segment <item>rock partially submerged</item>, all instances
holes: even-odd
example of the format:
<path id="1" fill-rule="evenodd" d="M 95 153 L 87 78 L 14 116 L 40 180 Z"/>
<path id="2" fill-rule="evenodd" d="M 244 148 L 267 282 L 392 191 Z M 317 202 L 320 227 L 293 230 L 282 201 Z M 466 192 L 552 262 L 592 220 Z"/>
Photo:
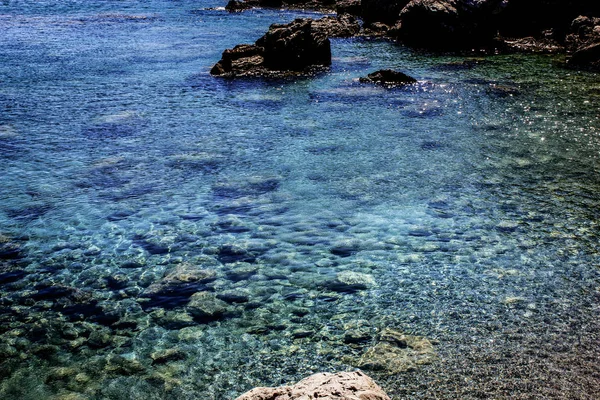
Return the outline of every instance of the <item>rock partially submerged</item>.
<path id="1" fill-rule="evenodd" d="M 415 83 L 417 82 L 417 80 L 401 72 L 388 69 L 376 71 L 370 74 L 366 77 L 361 77 L 359 82 L 366 83 L 374 83 L 383 85 L 387 87 L 395 87 Z"/>
<path id="2" fill-rule="evenodd" d="M 222 58 L 211 70 L 212 75 L 229 78 L 248 77 L 255 77 L 278 78 L 293 76 L 310 75 L 326 68 L 331 64 L 331 55 L 330 42 L 325 32 L 313 26 L 314 21 L 310 19 L 297 19 L 288 24 L 273 24 L 265 35 L 256 41 L 253 45 L 245 44 L 236 46 L 223 52 Z"/>
<path id="3" fill-rule="evenodd" d="M 572 21 L 571 26 L 571 33 L 566 38 L 566 44 L 568 48 L 572 53 L 571 57 L 568 61 L 568 65 L 574 67 L 600 70 L 600 18 L 596 18 L 585 16 L 579 16 Z"/>
<path id="4" fill-rule="evenodd" d="M 324 399 L 371 400 L 390 400 L 386 393 L 369 377 L 360 371 L 344 372 L 335 374 L 325 373 L 318 373 L 310 376 L 304 379 L 292 386 L 285 386 L 272 388 L 262 387 L 253 389 L 239 397 L 235 400 L 301 400 Z"/>
<path id="5" fill-rule="evenodd" d="M 453 50 L 457 49 L 486 46 L 493 40 L 497 33 L 495 20 L 502 8 L 506 3 L 502 0 L 411 0 L 402 10 L 399 15 L 399 23 L 393 31 L 396 36 L 405 43 L 421 47 L 447 49 Z"/>

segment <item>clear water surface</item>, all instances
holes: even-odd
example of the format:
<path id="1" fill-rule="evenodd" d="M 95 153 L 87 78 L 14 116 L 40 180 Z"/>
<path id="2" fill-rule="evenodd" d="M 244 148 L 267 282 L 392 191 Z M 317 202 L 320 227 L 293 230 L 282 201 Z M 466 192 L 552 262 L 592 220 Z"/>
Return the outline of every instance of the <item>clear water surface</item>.
<path id="1" fill-rule="evenodd" d="M 600 84 L 597 74 L 562 69 L 559 57 L 526 55 L 490 56 L 477 60 L 415 52 L 390 42 L 361 39 L 332 39 L 333 65 L 329 71 L 311 79 L 284 81 L 223 81 L 207 74 L 224 49 L 258 39 L 272 23 L 318 14 L 262 9 L 232 15 L 223 10 L 224 1 L 6 1 L 0 4 L 0 286 L 0 397 L 4 399 L 231 399 L 253 387 L 291 383 L 314 372 L 352 370 L 385 327 L 428 338 L 434 344 L 437 360 L 402 373 L 368 371 L 393 398 L 522 398 L 591 399 L 600 397 L 599 328 Z M 397 68 L 419 79 L 416 85 L 392 90 L 360 84 L 358 78 L 380 68 Z"/>

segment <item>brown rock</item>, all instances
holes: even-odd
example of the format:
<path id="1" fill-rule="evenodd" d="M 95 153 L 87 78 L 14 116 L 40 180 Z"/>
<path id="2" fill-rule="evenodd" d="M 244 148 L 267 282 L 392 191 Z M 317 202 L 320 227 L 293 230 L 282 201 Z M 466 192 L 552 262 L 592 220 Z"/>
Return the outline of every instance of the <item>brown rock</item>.
<path id="1" fill-rule="evenodd" d="M 390 400 L 386 393 L 369 377 L 359 370 L 352 372 L 343 372 L 335 374 L 325 373 L 318 373 L 310 376 L 291 386 L 271 388 L 261 387 L 253 389 L 239 397 L 235 400 L 310 400 L 314 399 L 335 400 Z"/>
<path id="2" fill-rule="evenodd" d="M 392 374 L 416 369 L 418 365 L 428 364 L 434 361 L 437 357 L 432 343 L 428 339 L 416 336 L 406 335 L 401 332 L 387 328 L 380 334 L 379 341 L 376 345 L 368 349 L 358 362 L 358 366 L 365 369 L 381 371 Z"/>
<path id="3" fill-rule="evenodd" d="M 265 35 L 260 38 L 252 45 L 239 45 L 231 49 L 225 50 L 220 61 L 211 70 L 211 74 L 227 78 L 252 77 L 281 78 L 289 76 L 310 75 L 316 70 L 325 68 L 331 64 L 331 56 L 330 43 L 328 37 L 324 31 L 312 25 L 315 21 L 309 19 L 297 19 L 288 24 L 273 24 Z"/>

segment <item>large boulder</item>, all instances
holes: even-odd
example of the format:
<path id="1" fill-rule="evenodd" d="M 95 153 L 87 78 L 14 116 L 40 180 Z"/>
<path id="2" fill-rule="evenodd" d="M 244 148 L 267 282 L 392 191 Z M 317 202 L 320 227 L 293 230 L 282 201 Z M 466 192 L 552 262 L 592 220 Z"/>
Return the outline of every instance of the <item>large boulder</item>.
<path id="1" fill-rule="evenodd" d="M 572 56 L 568 61 L 568 65 L 576 67 L 583 67 L 598 70 L 600 70 L 600 41 L 584 47 L 583 47 L 574 52 Z"/>
<path id="2" fill-rule="evenodd" d="M 506 3 L 504 0 L 412 0 L 401 10 L 399 23 L 393 31 L 395 35 L 405 43 L 421 47 L 448 50 L 454 50 L 477 47 L 485 47 L 492 43 L 497 33 L 497 19 Z"/>
<path id="3" fill-rule="evenodd" d="M 253 389 L 239 397 L 235 400 L 302 400 L 325 399 L 370 400 L 390 400 L 386 393 L 369 377 L 360 371 L 353 372 L 343 372 L 335 374 L 325 373 L 318 373 L 304 379 L 292 386 L 287 386 L 271 388 L 261 387 Z"/>
<path id="4" fill-rule="evenodd" d="M 570 28 L 570 33 L 566 36 L 565 43 L 568 49 L 573 53 L 567 63 L 570 67 L 600 69 L 600 18 L 584 16 L 579 16 L 572 21 Z"/>
<path id="5" fill-rule="evenodd" d="M 572 20 L 580 15 L 593 15 L 600 16 L 600 1 L 578 0 L 509 0 L 500 17 L 498 28 L 502 36 L 511 37 L 538 36 L 542 31 L 548 30 L 552 30 L 557 38 L 563 38 L 568 33 Z"/>
<path id="6" fill-rule="evenodd" d="M 363 19 L 367 24 L 375 22 L 381 22 L 386 24 L 393 25 L 398 20 L 401 10 L 408 4 L 410 0 L 361 0 L 361 11 Z"/>
<path id="7" fill-rule="evenodd" d="M 256 41 L 255 45 L 240 45 L 224 51 L 221 59 L 211 70 L 212 75 L 230 78 L 243 77 L 271 77 L 275 78 L 298 75 L 307 75 L 331 65 L 331 57 L 330 42 L 325 32 L 313 26 L 314 21 L 310 19 L 297 19 L 288 24 L 273 24 L 265 35 Z"/>

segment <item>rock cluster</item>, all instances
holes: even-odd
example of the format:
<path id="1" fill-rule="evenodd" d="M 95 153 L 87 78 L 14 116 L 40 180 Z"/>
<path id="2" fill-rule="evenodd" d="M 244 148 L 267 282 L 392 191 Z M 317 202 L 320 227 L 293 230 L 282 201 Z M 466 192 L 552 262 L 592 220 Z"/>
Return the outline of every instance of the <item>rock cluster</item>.
<path id="1" fill-rule="evenodd" d="M 259 76 L 276 78 L 288 76 L 310 74 L 331 64 L 331 56 L 330 43 L 326 34 L 320 30 L 313 27 L 313 21 L 309 19 L 298 19 L 286 25 L 272 24 L 267 33 L 253 44 L 245 44 L 236 46 L 223 52 L 222 58 L 211 70 L 212 75 L 230 78 L 241 77 L 254 77 Z"/>
<path id="2" fill-rule="evenodd" d="M 326 17 L 318 20 L 304 19 L 297 19 L 287 24 L 273 24 L 265 35 L 252 44 L 242 44 L 224 51 L 221 59 L 211 70 L 212 75 L 228 78 L 247 77 L 256 77 L 279 78 L 293 76 L 311 75 L 328 67 L 331 63 L 331 54 L 329 37 L 348 37 L 356 35 L 361 27 L 354 17 L 344 15 L 339 17 Z"/>
<path id="3" fill-rule="evenodd" d="M 369 377 L 360 371 L 344 372 L 335 374 L 325 373 L 321 373 L 315 374 L 304 379 L 292 386 L 285 386 L 272 388 L 262 387 L 256 388 L 240 396 L 235 400 L 296 400 L 329 399 L 333 400 L 337 399 L 354 400 L 390 400 L 386 393 Z"/>
<path id="4" fill-rule="evenodd" d="M 325 10 L 336 9 L 342 16 L 324 18 L 310 24 L 314 40 L 302 39 L 302 46 L 295 42 L 285 43 L 278 49 L 286 49 L 283 53 L 269 53 L 269 46 L 274 44 L 261 39 L 254 45 L 241 45 L 223 53 L 223 58 L 213 69 L 212 74 L 228 77 L 247 76 L 273 77 L 306 74 L 312 67 L 329 65 L 327 37 L 382 36 L 394 39 L 411 46 L 444 51 L 464 51 L 481 50 L 485 51 L 555 53 L 568 51 L 573 55 L 569 62 L 570 66 L 600 68 L 600 30 L 598 20 L 591 15 L 600 15 L 600 4 L 573 0 L 533 0 L 526 2 L 498 0 L 291 0 L 286 2 L 279 0 L 231 0 L 226 9 L 232 11 L 240 11 L 253 7 L 298 7 Z M 284 37 L 297 36 L 295 22 L 284 28 L 289 31 Z M 273 29 L 281 29 L 285 26 L 273 26 L 264 37 L 276 35 Z M 350 14 L 361 17 L 364 22 L 362 28 Z M 313 46 L 313 42 L 324 45 Z"/>

